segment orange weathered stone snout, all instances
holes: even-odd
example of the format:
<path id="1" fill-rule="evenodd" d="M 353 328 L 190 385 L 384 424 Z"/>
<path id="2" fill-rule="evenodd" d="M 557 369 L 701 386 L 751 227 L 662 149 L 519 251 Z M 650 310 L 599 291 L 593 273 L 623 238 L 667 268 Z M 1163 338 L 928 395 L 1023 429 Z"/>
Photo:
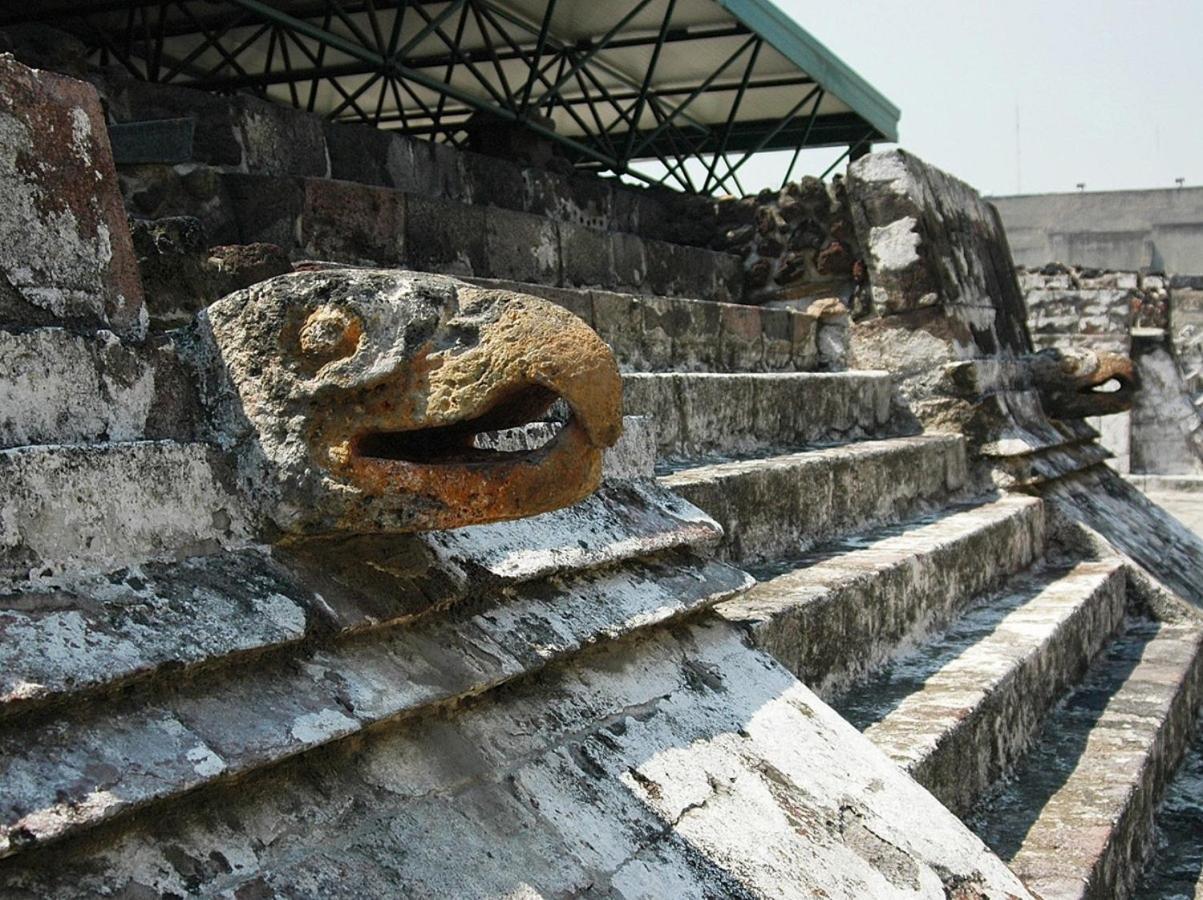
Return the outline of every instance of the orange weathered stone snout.
<path id="1" fill-rule="evenodd" d="M 621 381 L 611 351 L 585 323 L 556 305 L 525 295 L 481 289 L 438 276 L 359 270 L 330 270 L 284 276 L 218 302 L 204 316 L 253 436 L 243 460 L 248 490 L 260 499 L 271 520 L 284 533 L 443 529 L 528 516 L 576 503 L 600 483 L 603 451 L 617 440 L 621 429 Z M 502 449 L 507 431 L 525 427 L 550 439 L 528 449 Z"/>

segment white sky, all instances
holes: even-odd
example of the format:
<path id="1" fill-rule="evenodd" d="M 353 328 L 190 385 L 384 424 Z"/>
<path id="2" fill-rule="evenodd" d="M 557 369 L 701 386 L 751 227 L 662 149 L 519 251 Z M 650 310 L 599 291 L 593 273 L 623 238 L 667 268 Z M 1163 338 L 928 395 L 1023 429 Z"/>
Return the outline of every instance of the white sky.
<path id="1" fill-rule="evenodd" d="M 911 0 L 776 0 L 777 4 L 901 109 L 900 145 L 990 194 L 1072 191 L 1082 181 L 1088 190 L 1171 187 L 1179 176 L 1189 185 L 1203 184 L 1203 0 Z M 746 191 L 779 185 L 789 155 L 767 154 L 739 170 Z M 836 154 L 818 150 L 804 155 L 795 174 L 820 174 Z M 1016 107 L 1019 114 L 1019 169 L 1016 157 Z"/>

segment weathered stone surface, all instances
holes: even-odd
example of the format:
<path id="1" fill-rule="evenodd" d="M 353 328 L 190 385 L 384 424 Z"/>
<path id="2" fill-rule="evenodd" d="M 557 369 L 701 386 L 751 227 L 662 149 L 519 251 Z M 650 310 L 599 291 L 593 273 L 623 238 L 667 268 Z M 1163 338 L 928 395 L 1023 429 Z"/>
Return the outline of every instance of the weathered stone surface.
<path id="1" fill-rule="evenodd" d="M 595 334 L 567 311 L 532 297 L 477 288 L 450 279 L 402 272 L 335 269 L 282 276 L 223 299 L 200 315 L 196 336 L 198 363 L 208 374 L 206 398 L 214 413 L 215 439 L 236 453 L 239 482 L 251 505 L 272 527 L 293 534 L 346 530 L 428 530 L 532 515 L 579 501 L 599 484 L 603 449 L 616 441 L 621 428 L 621 387 L 613 357 Z M 472 442 L 477 434 L 524 424 L 542 416 L 558 397 L 568 404 L 573 417 L 552 443 L 534 452 L 511 455 L 478 449 Z"/>
<path id="2" fill-rule="evenodd" d="M 147 437 L 147 424 L 157 400 L 156 370 L 149 353 L 123 344 L 110 332 L 100 332 L 95 337 L 78 335 L 56 328 L 41 328 L 19 333 L 0 332 L 0 448 L 34 444 L 68 444 L 107 440 L 123 441 Z"/>
<path id="3" fill-rule="evenodd" d="M 1027 332 L 1023 296 L 1020 292 L 1004 231 L 997 211 L 969 186 L 901 150 L 866 155 L 849 166 L 848 195 L 858 238 L 865 250 L 874 308 L 881 314 L 905 312 L 929 306 L 941 306 L 964 321 L 981 351 L 988 353 L 1001 351 L 1019 354 L 1031 351 L 1031 340 Z"/>
<path id="4" fill-rule="evenodd" d="M 78 578 L 56 587 L 45 587 L 0 597 L 0 717 L 31 706 L 113 688 L 132 679 L 220 659 L 227 662 L 254 651 L 299 640 L 323 619 L 321 605 L 260 551 L 247 550 L 168 563 L 148 562 L 105 575 Z"/>
<path id="5" fill-rule="evenodd" d="M 304 184 L 301 180 L 289 177 L 268 177 L 255 175 L 227 174 L 221 177 L 222 190 L 228 200 L 240 243 L 269 243 L 292 249 L 299 239 L 300 220 L 305 204 Z"/>
<path id="6" fill-rule="evenodd" d="M 975 828 L 1041 898 L 1128 897 L 1136 885 L 1141 866 L 1152 850 L 1154 812 L 1168 779 L 1185 751 L 1191 731 L 1190 723 L 1203 680 L 1203 658 L 1198 627 L 1136 620 L 1093 667 L 1081 685 L 1051 717 L 1040 742 L 1016 776 L 973 822 Z"/>
<path id="7" fill-rule="evenodd" d="M 559 228 L 562 272 L 562 283 L 567 286 L 593 286 L 605 288 L 616 287 L 613 271 L 613 245 L 606 233 L 581 225 L 560 222 Z"/>
<path id="8" fill-rule="evenodd" d="M 750 582 L 744 572 L 686 556 L 635 565 L 620 573 L 580 574 L 553 590 L 539 584 L 479 608 L 467 607 L 363 640 L 323 646 L 299 659 L 277 656 L 243 668 L 236 680 L 221 671 L 201 673 L 149 706 L 136 696 L 91 710 L 80 708 L 43 728 L 0 727 L 0 767 L 5 783 L 15 787 L 0 804 L 0 856 L 9 855 L 32 843 L 51 841 L 136 808 L 224 778 L 232 777 L 354 733 L 380 720 L 412 715 L 426 706 L 476 694 L 580 651 L 583 647 L 663 623 L 726 598 Z"/>
<path id="9" fill-rule="evenodd" d="M 796 448 L 817 442 L 844 440 L 883 435 L 889 421 L 891 381 L 885 373 L 716 374 L 718 373 L 635 373 L 624 375 L 624 407 L 627 412 L 649 415 L 655 426 L 659 456 L 668 459 L 695 459 L 708 457 L 749 455 L 774 449 Z"/>
<path id="10" fill-rule="evenodd" d="M 1138 489 L 1104 466 L 1096 466 L 1088 470 L 1039 486 L 1039 493 L 1054 504 L 1069 520 L 1080 523 L 1097 533 L 1109 546 L 1111 552 L 1122 554 L 1197 609 L 1203 609 L 1203 583 L 1199 577 L 1203 548 L 1203 540 L 1143 495 Z"/>
<path id="11" fill-rule="evenodd" d="M 1174 353 L 1161 337 L 1137 335 L 1133 341 L 1133 356 L 1141 387 L 1133 402 L 1130 436 L 1131 469 L 1136 472 L 1193 475 L 1203 475 L 1203 408 L 1195 405 L 1182 376 L 1181 357 Z"/>
<path id="12" fill-rule="evenodd" d="M 124 337 L 141 338 L 147 329 L 142 290 L 126 217 L 118 189 L 102 111 L 95 89 L 86 83 L 21 65 L 10 55 L 0 57 L 0 322 L 11 325 L 62 324 L 89 330 L 108 329 Z"/>
<path id="13" fill-rule="evenodd" d="M 196 312 L 213 299 L 208 286 L 204 262 L 207 255 L 208 241 L 201 221 L 191 217 L 169 217 L 150 220 L 134 219 L 130 224 L 134 247 L 145 293 L 145 301 L 152 329 L 177 327 L 188 323 Z"/>
<path id="14" fill-rule="evenodd" d="M 330 170 L 323 123 L 320 117 L 280 104 L 239 93 L 231 98 L 237 140 L 242 149 L 241 167 L 244 171 L 268 175 L 287 175 L 329 177 Z"/>
<path id="15" fill-rule="evenodd" d="M 1195 900 L 1203 895 L 1203 847 L 1197 837 L 1203 830 L 1203 727 L 1196 726 L 1196 734 L 1187 755 L 1169 787 L 1157 815 L 1156 857 L 1151 862 L 1135 895 L 1146 900 Z"/>
<path id="16" fill-rule="evenodd" d="M 1015 497 L 975 505 L 953 506 L 937 513 L 844 541 L 830 542 L 811 555 L 768 565 L 758 572 L 762 580 L 753 590 L 719 608 L 724 617 L 750 630 L 756 643 L 827 699 L 884 663 L 898 646 L 940 629 L 961 612 L 974 596 L 993 588 L 1040 556 L 1045 541 L 1045 518 L 1038 499 Z"/>
<path id="17" fill-rule="evenodd" d="M 715 518 L 726 531 L 721 552 L 733 559 L 754 561 L 800 555 L 819 542 L 914 515 L 927 503 L 943 501 L 966 484 L 967 475 L 963 441 L 957 436 L 930 435 L 864 442 L 774 457 L 701 466 L 663 477 L 660 482 Z"/>
<path id="18" fill-rule="evenodd" d="M 485 220 L 485 249 L 488 260 L 488 273 L 494 277 L 520 281 L 555 285 L 561 283 L 561 259 L 558 227 L 555 223 L 539 217 L 503 209 L 487 209 Z"/>
<path id="19" fill-rule="evenodd" d="M 695 627 L 634 644 L 615 646 L 454 712 L 376 731 L 359 745 L 304 759 L 206 796 L 205 808 L 223 810 L 220 819 L 197 807 L 111 832 L 107 846 L 68 845 L 53 856 L 10 865 L 0 877 L 5 891 L 70 897 L 99 892 L 253 893 L 362 896 L 560 894 L 602 890 L 616 896 L 858 896 L 948 897 L 964 891 L 993 900 L 1030 897 L 1024 886 L 951 816 L 812 694 L 726 627 Z"/>
<path id="20" fill-rule="evenodd" d="M 486 215 L 484 209 L 409 194 L 406 198 L 406 253 L 407 263 L 417 269 L 459 275 L 492 275 L 486 246 Z"/>
<path id="21" fill-rule="evenodd" d="M 279 245 L 262 243 L 213 246 L 207 251 L 206 272 L 211 296 L 216 299 L 276 276 L 290 272 L 293 268 L 286 253 Z"/>
<path id="22" fill-rule="evenodd" d="M 80 571 L 111 570 L 157 557 L 174 557 L 207 552 L 246 541 L 249 522 L 238 497 L 220 482 L 216 452 L 208 445 L 161 441 L 72 446 L 46 445 L 0 450 L 0 581 L 48 580 Z"/>
<path id="23" fill-rule="evenodd" d="M 343 182 L 318 179 L 306 179 L 304 185 L 304 206 L 300 220 L 300 244 L 306 254 L 322 259 L 382 266 L 398 265 L 406 260 L 406 215 L 405 196 L 391 190 Z"/>
<path id="24" fill-rule="evenodd" d="M 1024 575 L 1007 583 L 1005 591 L 965 614 L 949 631 L 895 660 L 836 703 L 836 708 L 954 812 L 965 815 L 985 790 L 1022 758 L 1048 713 L 1082 675 L 1092 660 L 1124 620 L 1125 579 L 1121 562 L 1108 560 Z"/>

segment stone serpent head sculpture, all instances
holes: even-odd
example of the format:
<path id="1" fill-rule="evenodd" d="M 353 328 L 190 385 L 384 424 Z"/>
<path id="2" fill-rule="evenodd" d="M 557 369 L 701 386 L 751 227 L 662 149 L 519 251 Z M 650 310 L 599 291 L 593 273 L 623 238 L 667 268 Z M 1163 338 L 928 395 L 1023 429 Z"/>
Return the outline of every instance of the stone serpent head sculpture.
<path id="1" fill-rule="evenodd" d="M 1140 382 L 1132 360 L 1123 355 L 1102 351 L 1057 348 L 1044 350 L 1025 357 L 1046 412 L 1057 418 L 1080 418 L 1120 413 L 1130 409 Z"/>
<path id="2" fill-rule="evenodd" d="M 524 517 L 572 504 L 593 491 L 600 482 L 603 450 L 617 441 L 621 428 L 621 381 L 611 352 L 586 324 L 558 306 L 529 296 L 475 287 L 446 277 L 393 270 L 332 269 L 281 275 L 223 298 L 199 314 L 192 338 L 218 443 L 234 454 L 238 484 L 268 528 L 285 536 L 350 531 L 423 531 Z M 540 420 L 558 399 L 567 404 L 569 418 L 552 440 L 535 450 L 508 452 L 492 449 L 480 436 Z"/>

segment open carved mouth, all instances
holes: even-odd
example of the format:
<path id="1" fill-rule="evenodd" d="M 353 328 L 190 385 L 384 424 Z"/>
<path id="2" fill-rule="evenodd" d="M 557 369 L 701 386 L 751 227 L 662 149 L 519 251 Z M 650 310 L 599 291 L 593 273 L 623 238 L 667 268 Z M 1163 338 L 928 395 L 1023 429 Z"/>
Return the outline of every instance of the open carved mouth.
<path id="1" fill-rule="evenodd" d="M 555 392 L 536 385 L 526 385 L 501 399 L 479 415 L 445 425 L 401 430 L 368 430 L 357 435 L 352 444 L 352 455 L 363 460 L 397 461 L 427 466 L 498 463 L 535 456 L 547 450 L 567 425 L 558 421 L 547 421 L 547 413 L 559 398 Z"/>

